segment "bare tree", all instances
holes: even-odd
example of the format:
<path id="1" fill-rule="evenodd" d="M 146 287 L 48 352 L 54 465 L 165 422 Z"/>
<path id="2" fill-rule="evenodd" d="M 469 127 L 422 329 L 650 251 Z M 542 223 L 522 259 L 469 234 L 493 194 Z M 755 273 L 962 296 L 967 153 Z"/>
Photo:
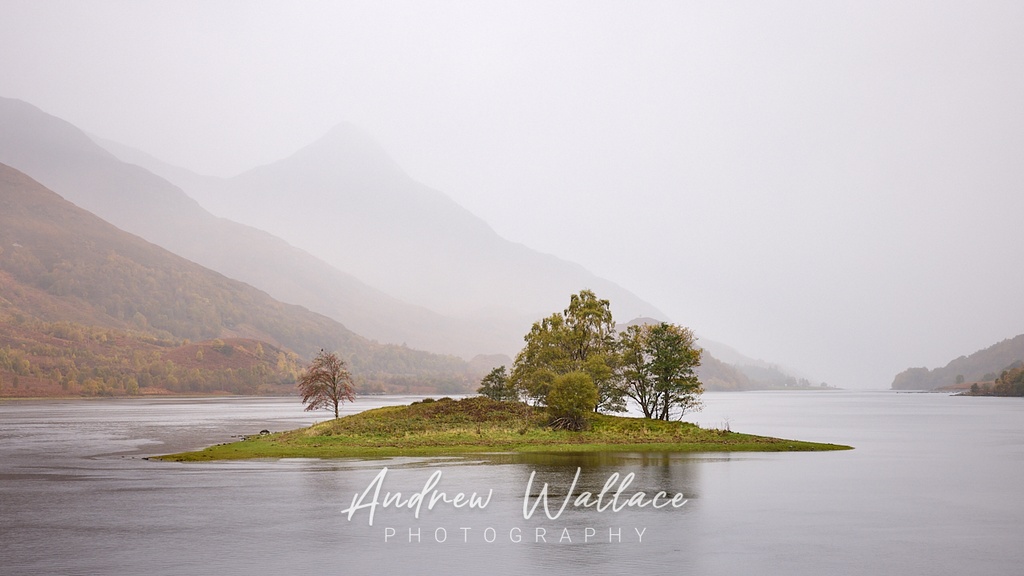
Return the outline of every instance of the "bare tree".
<path id="1" fill-rule="evenodd" d="M 301 376 L 298 383 L 299 390 L 302 395 L 302 402 L 306 404 L 305 411 L 320 409 L 333 409 L 335 418 L 339 418 L 339 405 L 346 401 L 354 402 L 352 377 L 345 367 L 345 363 L 334 353 L 328 353 L 321 349 L 308 368 Z"/>

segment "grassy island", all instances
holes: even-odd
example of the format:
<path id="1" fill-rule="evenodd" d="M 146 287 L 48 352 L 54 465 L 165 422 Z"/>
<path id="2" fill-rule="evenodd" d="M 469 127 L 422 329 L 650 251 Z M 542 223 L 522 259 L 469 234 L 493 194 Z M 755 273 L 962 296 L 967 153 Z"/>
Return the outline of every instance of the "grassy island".
<path id="1" fill-rule="evenodd" d="M 590 415 L 588 429 L 581 431 L 558 430 L 551 428 L 546 410 L 515 402 L 501 402 L 478 396 L 456 401 L 448 398 L 437 400 L 428 399 L 408 405 L 377 408 L 294 431 L 250 437 L 242 441 L 214 446 L 198 451 L 167 455 L 158 459 L 173 461 L 196 461 L 261 458 L 308 458 L 430 456 L 492 452 L 593 452 L 602 451 L 699 452 L 766 451 L 814 451 L 850 449 L 848 446 L 788 440 L 699 427 L 695 424 L 594 414 Z"/>

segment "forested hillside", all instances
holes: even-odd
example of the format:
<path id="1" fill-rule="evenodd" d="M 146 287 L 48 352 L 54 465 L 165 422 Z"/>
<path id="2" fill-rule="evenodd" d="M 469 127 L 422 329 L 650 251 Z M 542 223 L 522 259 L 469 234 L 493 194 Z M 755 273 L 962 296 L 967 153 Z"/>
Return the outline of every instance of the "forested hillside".
<path id="1" fill-rule="evenodd" d="M 338 351 L 348 362 L 364 390 L 463 390 L 476 377 L 462 360 L 368 341 L 329 319 L 300 307 L 279 303 L 265 293 L 211 271 L 120 230 L 81 209 L 12 168 L 0 165 L 0 372 L 3 376 L 2 395 L 19 394 L 30 384 L 41 389 L 56 386 L 67 392 L 134 392 L 149 386 L 177 391 L 211 391 L 254 392 L 293 381 L 300 362 L 322 348 Z M 218 355 L 232 357 L 229 362 L 214 362 Z"/>
<path id="2" fill-rule="evenodd" d="M 983 381 L 993 381 L 1008 367 L 1016 362 L 1024 359 L 1024 333 L 974 353 L 968 356 L 962 356 L 948 363 L 945 367 L 930 369 L 923 367 L 908 369 L 896 375 L 892 384 L 893 390 L 928 390 L 956 384 Z"/>

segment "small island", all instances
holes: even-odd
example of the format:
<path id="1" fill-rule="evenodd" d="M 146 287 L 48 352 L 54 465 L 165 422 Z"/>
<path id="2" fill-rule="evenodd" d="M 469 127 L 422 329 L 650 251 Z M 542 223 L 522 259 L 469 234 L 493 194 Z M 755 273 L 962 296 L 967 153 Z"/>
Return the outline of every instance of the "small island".
<path id="1" fill-rule="evenodd" d="M 199 451 L 159 456 L 154 459 L 179 462 L 263 458 L 377 458 L 403 456 L 440 456 L 495 452 L 745 452 L 846 450 L 850 446 L 790 440 L 745 434 L 719 429 L 704 429 L 692 423 L 595 414 L 589 415 L 587 429 L 578 431 L 553 428 L 548 410 L 518 402 L 498 401 L 481 395 L 457 400 L 449 398 L 423 400 L 404 406 L 382 407 L 335 419 L 294 431 L 248 437 L 242 441 L 214 446 Z"/>
<path id="2" fill-rule="evenodd" d="M 354 400 L 353 378 L 337 354 L 322 349 L 297 382 L 306 410 L 325 409 L 334 412 L 334 419 L 301 430 L 250 437 L 243 441 L 210 447 L 204 450 L 159 457 L 164 460 L 187 461 L 264 458 L 374 458 L 404 456 L 445 456 L 474 453 L 554 452 L 698 452 L 843 450 L 851 447 L 742 434 L 725 429 L 705 429 L 679 419 L 685 413 L 701 409 L 703 387 L 694 371 L 703 356 L 692 330 L 667 323 L 632 325 L 619 333 L 612 317 L 609 302 L 587 289 L 571 296 L 568 308 L 534 323 L 509 374 L 502 365 L 483 378 L 477 396 L 460 399 L 427 399 L 405 406 L 382 407 L 339 418 L 339 405 Z M 643 413 L 643 418 L 615 416 L 608 412 L 626 413 L 630 401 Z"/>

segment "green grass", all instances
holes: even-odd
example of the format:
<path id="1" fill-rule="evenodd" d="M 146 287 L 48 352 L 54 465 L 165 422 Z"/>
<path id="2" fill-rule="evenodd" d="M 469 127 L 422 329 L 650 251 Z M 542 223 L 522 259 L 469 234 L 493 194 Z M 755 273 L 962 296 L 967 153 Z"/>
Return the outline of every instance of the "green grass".
<path id="1" fill-rule="evenodd" d="M 688 452 L 778 451 L 814 451 L 850 449 L 846 446 L 789 440 L 698 427 L 688 422 L 669 422 L 595 414 L 591 416 L 588 429 L 579 433 L 548 427 L 548 415 L 544 410 L 517 403 L 497 402 L 481 396 L 457 400 L 422 401 L 410 405 L 378 408 L 293 431 L 248 438 L 242 441 L 214 446 L 198 451 L 167 455 L 157 458 L 172 461 L 196 461 L 265 458 L 307 458 L 433 456 L 493 452 Z"/>

